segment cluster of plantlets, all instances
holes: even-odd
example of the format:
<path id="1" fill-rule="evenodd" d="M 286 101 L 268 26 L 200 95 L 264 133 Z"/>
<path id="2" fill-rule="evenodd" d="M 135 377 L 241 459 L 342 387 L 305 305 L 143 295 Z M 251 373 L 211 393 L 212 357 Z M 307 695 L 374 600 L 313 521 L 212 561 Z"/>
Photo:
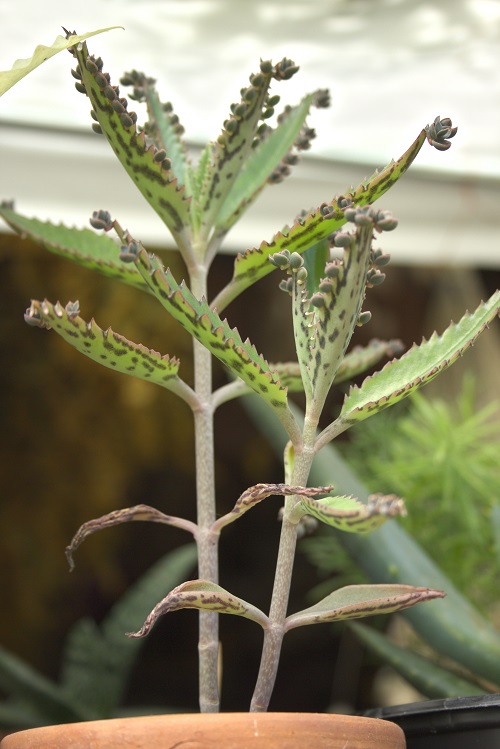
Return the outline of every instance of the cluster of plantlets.
<path id="1" fill-rule="evenodd" d="M 305 121 L 312 106 L 327 106 L 328 93 L 321 89 L 283 111 L 273 128 L 269 125 L 279 98 L 270 92 L 271 83 L 289 79 L 298 69 L 291 60 L 263 61 L 233 106 L 216 141 L 207 145 L 195 166 L 189 158 L 181 125 L 170 104 L 161 103 L 154 80 L 136 71 L 124 75 L 122 86 L 132 86 L 132 97 L 147 107 L 147 123 L 138 128 L 138 117 L 103 68 L 102 60 L 91 55 L 82 41 L 69 50 L 76 59 L 76 89 L 90 98 L 94 129 L 106 136 L 120 162 L 167 227 L 186 266 L 186 280 L 179 282 L 157 257 L 105 210 L 95 210 L 91 223 L 98 232 L 68 228 L 23 217 L 6 204 L 0 212 L 10 226 L 54 252 L 152 295 L 193 337 L 194 382 L 182 380 L 179 359 L 158 353 L 81 317 L 78 302 L 62 304 L 33 300 L 25 315 L 28 323 L 55 331 L 79 351 L 107 367 L 160 385 L 184 400 L 193 413 L 195 432 L 197 522 L 165 514 L 146 504 L 119 510 L 83 524 L 68 548 L 70 564 L 74 550 L 90 533 L 127 521 L 151 521 L 182 528 L 194 536 L 198 551 L 198 578 L 179 585 L 158 603 L 134 638 L 146 634 L 161 615 L 184 608 L 200 610 L 200 709 L 213 712 L 219 709 L 218 660 L 218 614 L 225 613 L 253 619 L 264 631 L 262 659 L 250 710 L 266 711 L 271 697 L 284 635 L 295 627 L 396 611 L 444 595 L 441 591 L 401 584 L 347 586 L 330 594 L 314 606 L 289 615 L 287 610 L 297 535 L 302 524 L 309 516 L 345 532 L 366 533 L 405 511 L 402 500 L 392 495 L 373 495 L 366 504 L 350 496 L 336 496 L 332 486 L 306 487 L 313 460 L 322 448 L 346 429 L 405 397 L 447 368 L 469 347 L 498 312 L 500 300 L 498 293 L 440 336 L 435 335 L 350 390 L 336 419 L 320 429 L 325 401 L 332 387 L 375 365 L 384 355 L 394 353 L 392 344 L 373 340 L 365 349 L 347 350 L 356 327 L 369 322 L 370 312 L 363 309 L 366 291 L 382 282 L 389 257 L 373 245 L 374 235 L 396 227 L 396 219 L 371 205 L 403 175 L 426 140 L 445 151 L 456 132 L 448 118 L 438 119 L 422 130 L 405 154 L 356 188 L 305 214 L 265 243 L 236 257 L 232 279 L 208 302 L 207 279 L 211 264 L 226 234 L 267 184 L 281 181 L 314 134 Z M 213 418 L 215 410 L 229 399 L 255 391 L 279 421 L 289 440 L 284 455 L 283 483 L 255 484 L 240 495 L 231 511 L 220 517 L 216 509 Z M 221 530 L 272 494 L 284 497 L 280 543 L 269 612 L 265 613 L 219 585 L 218 543 Z M 261 278 L 279 269 L 288 275 L 279 286 L 290 294 L 297 362 L 270 364 L 219 315 L 231 302 Z M 233 378 L 215 391 L 212 384 L 213 358 L 225 365 Z M 305 413 L 302 421 L 289 405 L 289 392 L 305 393 Z"/>

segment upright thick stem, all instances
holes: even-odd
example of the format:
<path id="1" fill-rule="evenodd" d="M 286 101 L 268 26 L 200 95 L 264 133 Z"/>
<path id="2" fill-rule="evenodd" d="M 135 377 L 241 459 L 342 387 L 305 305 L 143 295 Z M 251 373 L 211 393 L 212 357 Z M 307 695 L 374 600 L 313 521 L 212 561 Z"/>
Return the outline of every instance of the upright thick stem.
<path id="1" fill-rule="evenodd" d="M 211 531 L 211 527 L 216 518 L 214 462 L 214 436 L 212 390 L 212 364 L 210 352 L 196 340 L 193 342 L 195 391 L 199 399 L 200 407 L 194 411 L 195 445 L 196 462 L 198 573 L 200 578 L 218 583 L 218 538 Z M 217 712 L 219 708 L 218 667 L 218 617 L 216 613 L 207 611 L 199 611 L 199 699 L 201 712 Z M 199 268 L 191 276 L 191 289 L 198 299 L 206 294 L 206 268 Z"/>
<path id="2" fill-rule="evenodd" d="M 297 525 L 290 520 L 290 512 L 298 500 L 296 496 L 286 497 L 280 540 L 273 592 L 269 615 L 270 627 L 264 631 L 264 641 L 259 672 L 250 708 L 251 712 L 267 711 L 276 678 L 280 656 L 282 643 L 285 632 L 285 623 L 293 569 L 297 536 Z M 291 481 L 295 486 L 306 486 L 314 454 L 312 448 L 307 448 L 295 457 L 295 463 Z"/>

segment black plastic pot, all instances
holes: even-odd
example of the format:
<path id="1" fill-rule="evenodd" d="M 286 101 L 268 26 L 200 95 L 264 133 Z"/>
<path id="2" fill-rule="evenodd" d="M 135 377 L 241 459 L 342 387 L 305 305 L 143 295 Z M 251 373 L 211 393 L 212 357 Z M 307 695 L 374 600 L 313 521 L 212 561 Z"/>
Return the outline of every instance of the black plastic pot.
<path id="1" fill-rule="evenodd" d="M 500 694 L 487 694 L 471 697 L 451 698 L 382 708 L 370 711 L 367 715 L 392 721 L 399 725 L 406 735 L 407 749 L 500 749 Z"/>

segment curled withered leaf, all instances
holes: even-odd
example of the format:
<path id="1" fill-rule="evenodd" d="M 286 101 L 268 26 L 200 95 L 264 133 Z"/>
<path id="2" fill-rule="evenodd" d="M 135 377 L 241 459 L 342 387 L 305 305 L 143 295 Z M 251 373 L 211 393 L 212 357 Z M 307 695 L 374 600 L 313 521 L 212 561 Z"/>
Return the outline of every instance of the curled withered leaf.
<path id="1" fill-rule="evenodd" d="M 95 519 L 88 521 L 81 526 L 66 549 L 66 556 L 70 569 L 73 570 L 74 566 L 73 554 L 83 541 L 90 535 L 101 530 L 128 522 L 138 521 L 155 522 L 177 527 L 189 531 L 195 536 L 197 529 L 196 524 L 182 518 L 167 515 L 154 508 L 144 504 L 140 504 L 132 507 L 114 511 Z"/>
<path id="2" fill-rule="evenodd" d="M 260 624 L 263 628 L 267 628 L 269 624 L 269 619 L 261 610 L 225 590 L 217 584 L 204 580 L 190 580 L 176 587 L 161 601 L 156 605 L 146 619 L 143 626 L 139 631 L 127 633 L 130 638 L 138 638 L 147 635 L 159 618 L 165 614 L 175 611 L 188 608 L 235 615 L 250 619 Z"/>

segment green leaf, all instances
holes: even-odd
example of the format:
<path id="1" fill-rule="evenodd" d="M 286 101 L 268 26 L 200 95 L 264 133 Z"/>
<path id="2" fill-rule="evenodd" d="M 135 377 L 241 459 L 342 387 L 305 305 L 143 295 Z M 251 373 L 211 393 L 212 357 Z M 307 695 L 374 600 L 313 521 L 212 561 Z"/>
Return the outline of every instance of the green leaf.
<path id="1" fill-rule="evenodd" d="M 330 246 L 327 239 L 323 239 L 306 250 L 303 254 L 304 266 L 307 271 L 306 288 L 309 297 L 318 290 L 319 284 L 325 273 L 325 267 L 330 258 Z"/>
<path id="2" fill-rule="evenodd" d="M 313 104 L 316 94 L 310 94 L 303 98 L 301 102 L 287 111 L 287 115 L 250 153 L 225 200 L 218 215 L 216 225 L 218 230 L 228 231 L 254 201 L 265 187 L 271 173 L 291 149 L 303 126 Z"/>
<path id="3" fill-rule="evenodd" d="M 161 601 L 156 605 L 146 619 L 141 629 L 136 632 L 128 633 L 130 637 L 137 638 L 148 634 L 158 619 L 165 614 L 187 608 L 235 615 L 250 619 L 260 624 L 263 628 L 267 628 L 269 621 L 267 616 L 257 608 L 230 593 L 216 584 L 203 580 L 192 580 L 184 583 L 175 588 Z"/>
<path id="4" fill-rule="evenodd" d="M 79 620 L 69 634 L 65 644 L 62 674 L 62 689 L 95 717 L 111 717 L 120 705 L 133 667 L 143 645 L 143 641 L 127 638 L 124 633 L 129 629 L 139 627 L 157 599 L 159 590 L 168 589 L 178 584 L 196 564 L 196 548 L 194 544 L 188 544 L 168 553 L 152 566 L 116 603 L 99 626 L 89 619 Z"/>
<path id="5" fill-rule="evenodd" d="M 334 380 L 334 385 L 350 380 L 374 366 L 384 357 L 393 357 L 400 353 L 403 349 L 403 344 L 398 340 L 383 341 L 378 339 L 373 339 L 365 346 L 356 346 L 348 353 L 344 357 L 336 373 Z"/>
<path id="6" fill-rule="evenodd" d="M 164 148 L 172 164 L 171 168 L 177 179 L 179 186 L 186 186 L 187 195 L 193 195 L 192 182 L 194 178 L 188 156 L 186 146 L 180 135 L 178 119 L 172 124 L 172 113 L 165 110 L 154 87 L 153 80 L 144 76 L 143 90 L 145 94 L 149 117 L 148 128 L 148 135 L 153 139 L 155 146 L 159 149 Z"/>
<path id="7" fill-rule="evenodd" d="M 299 218 L 291 227 L 277 233 L 270 242 L 263 242 L 258 248 L 250 249 L 237 255 L 234 266 L 233 278 L 213 302 L 220 312 L 246 288 L 274 270 L 274 266 L 268 261 L 270 255 L 285 249 L 301 253 L 339 229 L 346 221 L 343 210 L 339 206 L 339 201 L 342 196 L 335 196 L 329 204 L 324 204 L 304 217 Z M 357 205 L 366 205 L 378 200 L 407 170 L 420 150 L 426 138 L 426 132 L 424 128 L 408 150 L 396 161 L 391 162 L 382 172 L 376 174 L 369 180 L 362 183 L 354 190 L 345 195 Z"/>
<path id="8" fill-rule="evenodd" d="M 360 534 L 370 533 L 392 517 L 404 516 L 406 513 L 403 501 L 398 496 L 375 494 L 370 496 L 367 504 L 351 496 L 331 496 L 320 499 L 313 499 L 309 497 L 303 497 L 299 503 L 303 514 L 311 515 L 324 523 L 340 530 Z"/>
<path id="9" fill-rule="evenodd" d="M 451 324 L 442 335 L 433 334 L 429 340 L 414 346 L 399 359 L 389 362 L 382 370 L 367 378 L 360 387 L 353 387 L 344 402 L 338 422 L 341 427 L 346 428 L 355 422 L 360 421 L 388 406 L 396 403 L 430 381 L 454 362 L 470 347 L 498 313 L 500 309 L 500 291 L 496 291 L 486 303 L 481 303 L 474 313 L 466 313 L 458 324 Z"/>
<path id="10" fill-rule="evenodd" d="M 14 62 L 11 70 L 0 72 L 0 96 L 44 62 L 63 50 L 67 49 L 81 42 L 86 39 L 113 29 L 124 28 L 120 26 L 114 26 L 86 33 L 82 35 L 71 34 L 69 37 L 57 36 L 54 42 L 51 46 L 41 45 L 37 46 L 31 58 L 25 59 L 19 59 Z"/>
<path id="11" fill-rule="evenodd" d="M 335 591 L 314 605 L 286 618 L 286 631 L 296 627 L 313 624 L 360 618 L 377 614 L 384 614 L 393 613 L 426 601 L 438 598 L 442 598 L 445 594 L 441 591 L 406 585 L 360 585 L 347 586 Z"/>
<path id="12" fill-rule="evenodd" d="M 180 360 L 159 353 L 140 344 L 135 343 L 116 333 L 110 328 L 102 330 L 93 319 L 88 323 L 78 315 L 74 304 L 70 302 L 64 309 L 60 303 L 53 304 L 47 300 L 41 301 L 33 300 L 25 317 L 28 322 L 37 326 L 51 328 L 81 353 L 108 368 L 161 386 L 174 392 L 185 399 L 190 398 L 191 390 L 177 375 Z"/>
<path id="13" fill-rule="evenodd" d="M 273 72 L 258 75 L 245 91 L 239 104 L 225 123 L 221 135 L 211 147 L 211 161 L 205 168 L 204 178 L 198 203 L 198 209 L 201 220 L 199 241 L 203 243 L 207 240 L 212 229 L 218 222 L 218 216 L 250 153 L 267 96 Z"/>
<path id="14" fill-rule="evenodd" d="M 358 226 L 349 247 L 344 251 L 342 263 L 338 265 L 338 275 L 330 280 L 330 291 L 322 293 L 323 305 L 314 309 L 314 314 L 309 322 L 310 330 L 309 356 L 306 363 L 305 372 L 310 381 L 312 395 L 309 406 L 319 414 L 347 349 L 358 321 L 365 294 L 367 272 L 370 265 L 373 224 L 366 226 Z"/>
<path id="15" fill-rule="evenodd" d="M 429 699 L 437 699 L 484 694 L 484 690 L 479 687 L 474 683 L 463 678 L 423 656 L 395 644 L 372 627 L 353 622 L 348 625 L 365 646 L 391 666 L 415 688 Z"/>
<path id="16" fill-rule="evenodd" d="M 125 169 L 138 188 L 169 229 L 181 250 L 189 254 L 191 246 L 189 223 L 189 199 L 171 169 L 165 168 L 162 159 L 157 160 L 158 150 L 153 146 L 147 147 L 144 131 L 139 134 L 131 116 L 122 105 L 122 111 L 115 111 L 120 104 L 116 92 L 99 70 L 95 62 L 88 54 L 85 43 L 80 51 L 76 51 L 83 83 L 102 131 Z"/>
<path id="17" fill-rule="evenodd" d="M 142 249 L 137 260 L 138 270 L 162 304 L 177 321 L 193 336 L 198 340 L 253 390 L 259 394 L 277 412 L 287 410 L 287 391 L 280 383 L 277 375 L 249 341 L 243 342 L 237 330 L 230 328 L 226 320 L 222 321 L 215 311 L 210 308 L 205 300 L 197 300 L 183 282 L 179 286 L 169 270 L 164 270 Z"/>
<path id="18" fill-rule="evenodd" d="M 89 229 L 83 229 L 71 228 L 22 216 L 4 205 L 0 205 L 0 215 L 13 230 L 22 236 L 26 237 L 39 244 L 49 251 L 72 261 L 88 269 L 96 271 L 109 277 L 117 279 L 136 288 L 149 292 L 149 289 L 133 264 L 127 264 L 118 259 L 119 248 L 116 242 L 105 234 L 100 235 Z"/>

